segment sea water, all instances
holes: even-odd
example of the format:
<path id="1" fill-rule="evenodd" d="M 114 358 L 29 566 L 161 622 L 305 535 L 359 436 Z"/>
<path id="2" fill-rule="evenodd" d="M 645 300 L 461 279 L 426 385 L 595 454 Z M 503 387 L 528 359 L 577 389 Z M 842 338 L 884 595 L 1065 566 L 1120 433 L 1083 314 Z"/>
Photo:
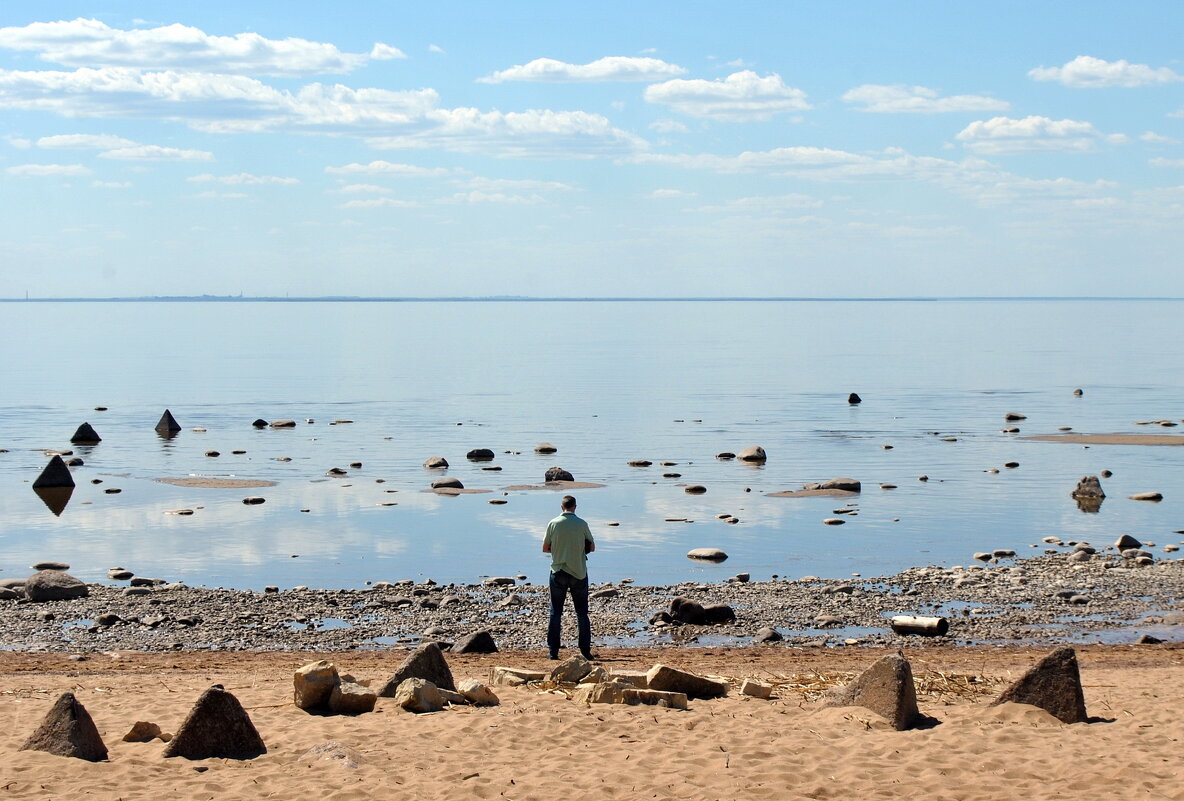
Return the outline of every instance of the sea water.
<path id="1" fill-rule="evenodd" d="M 598 543 L 589 565 L 593 581 L 717 581 L 742 571 L 755 578 L 889 574 L 916 564 L 970 564 L 974 553 L 1001 548 L 1037 555 L 1046 536 L 1108 545 L 1123 532 L 1161 545 L 1181 540 L 1184 448 L 1078 445 L 1023 440 L 1067 425 L 1077 432 L 1173 433 L 1138 421 L 1184 418 L 1182 363 L 1174 335 L 1184 305 L 1180 301 L 1010 301 L 129 302 L 0 303 L 0 458 L 0 577 L 24 577 L 36 560 L 64 560 L 85 581 L 104 580 L 111 566 L 199 586 L 361 587 L 368 581 L 405 579 L 471 583 L 492 575 L 547 577 L 540 539 L 562 493 L 505 488 L 539 484 L 552 465 L 602 487 L 574 491 Z M 85 464 L 72 470 L 78 486 L 59 517 L 30 489 L 51 450 L 72 450 Z M 860 479 L 864 490 L 856 498 L 775 498 L 768 494 L 839 476 Z M 490 492 L 447 497 L 424 491 L 439 473 L 421 467 L 429 456 L 444 456 L 465 487 Z M 1083 513 L 1069 496 L 1079 477 L 1111 469 L 1100 512 Z M 256 490 L 177 487 L 156 479 L 205 476 L 259 479 L 276 483 Z M 763 445 L 769 461 L 757 467 L 715 456 Z M 81 422 L 90 422 L 103 439 L 97 446 L 70 446 L 70 437 Z M 685 557 L 695 547 L 722 547 L 729 560 L 703 565 Z M 184 429 L 164 440 L 152 429 L 167 407 Z M 296 419 L 294 429 L 253 429 L 254 419 Z M 1001 433 L 1007 412 L 1024 413 L 1019 435 Z M 821 523 L 851 503 L 859 511 L 839 527 Z M 494 450 L 494 462 L 470 463 L 464 456 L 475 447 Z M 1128 494 L 1163 491 L 1162 504 L 1130 501 Z M 544 456 L 533 451 L 545 440 L 559 450 Z M 703 484 L 706 494 L 687 495 L 685 484 Z"/>

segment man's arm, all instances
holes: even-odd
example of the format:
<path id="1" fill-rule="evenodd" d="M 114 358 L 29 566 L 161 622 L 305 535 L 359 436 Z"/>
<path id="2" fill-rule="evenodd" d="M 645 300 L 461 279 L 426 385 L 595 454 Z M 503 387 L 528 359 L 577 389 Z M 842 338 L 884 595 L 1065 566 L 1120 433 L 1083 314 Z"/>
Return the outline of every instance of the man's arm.
<path id="1" fill-rule="evenodd" d="M 552 551 L 551 544 L 552 528 L 549 524 L 542 545 L 542 553 L 551 553 Z"/>

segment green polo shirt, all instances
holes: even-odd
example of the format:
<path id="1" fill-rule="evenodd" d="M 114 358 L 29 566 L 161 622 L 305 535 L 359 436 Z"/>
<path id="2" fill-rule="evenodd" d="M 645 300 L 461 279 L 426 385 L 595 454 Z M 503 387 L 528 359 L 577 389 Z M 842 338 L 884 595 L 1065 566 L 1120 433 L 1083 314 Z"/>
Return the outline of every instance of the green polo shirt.
<path id="1" fill-rule="evenodd" d="M 573 512 L 565 512 L 549 522 L 544 543 L 550 545 L 552 558 L 551 571 L 563 570 L 578 579 L 587 578 L 585 545 L 585 541 L 594 542 L 587 523 Z"/>

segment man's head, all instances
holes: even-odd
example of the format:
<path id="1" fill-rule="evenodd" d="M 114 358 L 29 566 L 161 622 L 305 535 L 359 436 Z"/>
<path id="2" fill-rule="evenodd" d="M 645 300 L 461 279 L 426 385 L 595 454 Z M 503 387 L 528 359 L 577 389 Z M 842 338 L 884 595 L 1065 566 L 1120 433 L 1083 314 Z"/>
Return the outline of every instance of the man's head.
<path id="1" fill-rule="evenodd" d="M 561 501 L 561 507 L 564 512 L 574 512 L 576 508 L 576 499 L 570 495 L 565 495 Z"/>

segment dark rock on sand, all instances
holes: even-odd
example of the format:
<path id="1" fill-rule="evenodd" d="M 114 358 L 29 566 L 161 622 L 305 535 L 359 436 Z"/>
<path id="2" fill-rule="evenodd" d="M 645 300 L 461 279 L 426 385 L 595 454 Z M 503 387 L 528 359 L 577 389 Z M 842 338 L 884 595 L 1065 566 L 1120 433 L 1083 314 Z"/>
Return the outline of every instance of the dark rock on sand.
<path id="1" fill-rule="evenodd" d="M 438 688 L 455 691 L 456 687 L 452 673 L 438 644 L 433 641 L 419 646 L 407 657 L 379 691 L 378 695 L 382 697 L 394 697 L 399 685 L 408 678 L 419 678 L 430 682 Z"/>
<path id="2" fill-rule="evenodd" d="M 464 636 L 458 639 L 451 648 L 451 652 L 460 654 L 469 653 L 485 654 L 498 652 L 497 646 L 491 634 L 487 631 L 481 630 Z"/>
<path id="3" fill-rule="evenodd" d="M 550 482 L 563 481 L 570 482 L 575 480 L 570 472 L 560 467 L 555 466 L 548 469 L 545 474 L 544 479 L 545 482 Z"/>
<path id="4" fill-rule="evenodd" d="M 1086 722 L 1088 719 L 1076 656 L 1073 647 L 1059 648 L 1044 658 L 1002 693 L 991 705 L 996 705 L 1007 702 L 1025 703 L 1040 707 L 1065 723 Z"/>
<path id="5" fill-rule="evenodd" d="M 920 717 L 916 699 L 914 682 L 910 663 L 900 655 L 890 655 L 881 658 L 848 685 L 831 691 L 824 699 L 825 706 L 862 706 L 886 718 L 896 730 L 904 730 L 913 726 Z"/>
<path id="6" fill-rule="evenodd" d="M 43 602 L 74 599 L 89 596 L 89 591 L 85 583 L 65 572 L 56 570 L 44 570 L 36 573 L 25 580 L 24 590 L 27 598 L 34 602 Z"/>
<path id="7" fill-rule="evenodd" d="M 101 438 L 94 429 L 88 422 L 84 422 L 76 430 L 70 441 L 73 444 L 96 444 L 101 442 Z"/>
<path id="8" fill-rule="evenodd" d="M 19 750 L 43 751 L 59 756 L 80 758 L 87 761 L 96 762 L 107 759 L 107 749 L 89 713 L 71 692 L 65 692 L 58 699 L 37 728 Z"/>
<path id="9" fill-rule="evenodd" d="M 54 455 L 38 477 L 33 483 L 33 489 L 54 488 L 72 488 L 76 485 L 68 468 L 60 455 Z"/>
<path id="10" fill-rule="evenodd" d="M 735 620 L 735 614 L 732 608 L 725 604 L 720 604 L 705 606 L 681 595 L 671 600 L 669 608 L 669 616 L 673 622 L 695 625 L 710 625 L 731 622 Z"/>
<path id="11" fill-rule="evenodd" d="M 267 752 L 265 745 L 249 716 L 236 697 L 219 685 L 213 685 L 202 694 L 162 753 L 165 758 L 179 756 L 194 760 L 213 758 L 250 759 Z"/>

